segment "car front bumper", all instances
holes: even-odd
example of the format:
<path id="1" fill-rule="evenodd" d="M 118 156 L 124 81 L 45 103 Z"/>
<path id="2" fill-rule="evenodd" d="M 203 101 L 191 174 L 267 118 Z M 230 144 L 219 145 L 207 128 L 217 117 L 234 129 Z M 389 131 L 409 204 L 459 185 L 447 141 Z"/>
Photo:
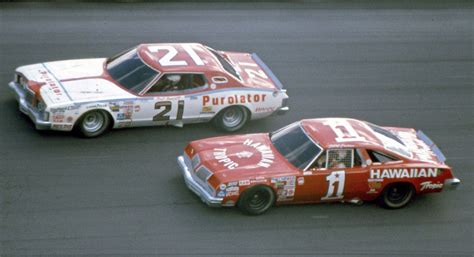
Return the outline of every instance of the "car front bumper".
<path id="1" fill-rule="evenodd" d="M 221 207 L 223 198 L 215 197 L 210 194 L 196 181 L 191 172 L 191 163 L 186 161 L 184 156 L 180 156 L 176 159 L 183 175 L 186 186 L 193 192 L 200 197 L 203 202 L 212 207 Z"/>
<path id="2" fill-rule="evenodd" d="M 444 188 L 447 189 L 455 189 L 459 186 L 461 182 L 460 179 L 456 178 L 452 178 L 450 179 L 446 179 L 444 183 Z"/>
<path id="3" fill-rule="evenodd" d="M 42 113 L 41 113 L 37 110 L 31 107 L 28 103 L 26 99 L 26 95 L 25 91 L 21 89 L 21 85 L 12 81 L 8 84 L 14 95 L 19 104 L 19 110 L 25 114 L 30 117 L 30 119 L 34 122 L 36 129 L 41 130 L 46 130 L 51 129 L 51 123 L 48 121 L 43 120 Z"/>

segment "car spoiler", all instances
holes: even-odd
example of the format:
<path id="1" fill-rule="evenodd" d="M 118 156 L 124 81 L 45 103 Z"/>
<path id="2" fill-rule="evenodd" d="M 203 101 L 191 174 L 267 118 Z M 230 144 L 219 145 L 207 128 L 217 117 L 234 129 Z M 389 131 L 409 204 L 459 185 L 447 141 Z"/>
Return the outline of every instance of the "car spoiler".
<path id="1" fill-rule="evenodd" d="M 258 56 L 256 53 L 253 53 L 252 56 L 253 60 L 261 67 L 274 83 L 277 88 L 281 90 L 283 89 L 283 86 L 281 82 L 280 81 L 270 69 Z"/>
<path id="2" fill-rule="evenodd" d="M 425 144 L 427 144 L 441 162 L 445 162 L 446 158 L 444 155 L 434 142 L 425 134 L 420 130 L 418 130 L 417 133 L 416 132 L 418 138 L 422 140 Z"/>

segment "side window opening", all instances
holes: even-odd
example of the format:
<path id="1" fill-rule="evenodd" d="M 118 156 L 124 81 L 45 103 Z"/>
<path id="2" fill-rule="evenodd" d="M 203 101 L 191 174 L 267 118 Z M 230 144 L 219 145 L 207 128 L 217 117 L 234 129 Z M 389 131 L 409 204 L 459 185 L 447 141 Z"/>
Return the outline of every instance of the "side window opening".
<path id="1" fill-rule="evenodd" d="M 365 162 L 360 153 L 360 151 L 361 150 L 357 149 L 356 150 L 354 153 L 354 167 L 358 166 L 362 166 L 364 164 L 365 166 Z"/>
<path id="2" fill-rule="evenodd" d="M 372 150 L 367 150 L 367 152 L 373 163 L 374 162 L 382 163 L 394 161 L 399 161 L 399 159 L 397 158 L 381 152 Z"/>
<path id="3" fill-rule="evenodd" d="M 328 150 L 327 161 L 327 167 L 330 168 L 349 168 L 353 167 L 353 165 L 354 149 L 330 149 Z"/>
<path id="4" fill-rule="evenodd" d="M 202 74 L 164 74 L 147 92 L 146 94 L 160 93 L 167 92 L 171 92 L 187 90 L 191 90 L 196 88 L 203 87 L 207 85 L 207 81 Z"/>

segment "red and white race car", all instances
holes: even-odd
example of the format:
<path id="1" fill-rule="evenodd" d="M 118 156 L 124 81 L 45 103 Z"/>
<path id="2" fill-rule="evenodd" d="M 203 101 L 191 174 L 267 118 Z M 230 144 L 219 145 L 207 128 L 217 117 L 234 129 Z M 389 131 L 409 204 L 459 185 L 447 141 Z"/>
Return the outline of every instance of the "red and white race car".
<path id="1" fill-rule="evenodd" d="M 170 44 L 142 44 L 110 58 L 84 59 L 49 62 L 17 67 L 15 78 L 9 85 L 19 102 L 19 109 L 31 118 L 38 129 L 47 129 L 69 131 L 76 127 L 84 136 L 91 137 L 98 136 L 110 127 L 116 128 L 138 126 L 165 125 L 181 126 L 186 123 L 204 122 L 213 120 L 217 126 L 227 131 L 239 130 L 248 120 L 264 118 L 276 113 L 283 113 L 289 110 L 287 104 L 288 96 L 281 83 L 256 54 L 217 51 L 198 43 L 174 43 Z"/>
<path id="2" fill-rule="evenodd" d="M 321 202 L 346 202 L 359 203 L 376 200 L 385 207 L 394 209 L 403 207 L 417 194 L 440 192 L 446 187 L 456 187 L 461 181 L 454 177 L 450 167 L 444 163 L 445 158 L 436 145 L 422 132 L 407 128 L 382 127 L 366 122 L 353 119 L 337 118 L 325 118 L 303 120 L 289 125 L 275 132 L 269 133 L 227 136 L 204 139 L 191 142 L 185 149 L 184 154 L 178 157 L 178 162 L 188 187 L 206 203 L 211 206 L 237 206 L 246 214 L 261 214 L 274 204 L 316 203 Z"/>

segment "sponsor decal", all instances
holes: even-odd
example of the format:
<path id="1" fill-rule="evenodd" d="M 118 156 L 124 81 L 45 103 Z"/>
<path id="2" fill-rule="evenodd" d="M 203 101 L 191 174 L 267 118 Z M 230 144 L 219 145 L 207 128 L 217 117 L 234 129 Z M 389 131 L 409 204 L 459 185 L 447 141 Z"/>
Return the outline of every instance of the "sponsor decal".
<path id="1" fill-rule="evenodd" d="M 307 176 L 305 175 L 311 175 L 314 173 L 311 171 L 304 171 L 303 174 L 303 175 Z"/>
<path id="2" fill-rule="evenodd" d="M 71 130 L 73 125 L 71 124 L 53 124 L 51 128 L 55 130 Z"/>
<path id="3" fill-rule="evenodd" d="M 75 110 L 79 108 L 79 106 L 77 105 L 71 105 L 73 106 L 69 106 L 54 108 L 50 108 L 50 112 L 53 114 L 58 113 L 63 113 L 70 110 Z"/>
<path id="4" fill-rule="evenodd" d="M 389 178 L 387 179 L 398 178 L 409 178 L 432 177 L 436 177 L 437 175 L 437 169 L 433 168 L 412 168 L 408 169 L 404 168 L 395 168 L 391 169 L 371 169 L 370 172 L 370 178 L 373 179 L 384 179 Z"/>
<path id="5" fill-rule="evenodd" d="M 252 147 L 261 153 L 261 158 L 257 166 L 263 167 L 264 168 L 268 168 L 272 164 L 275 157 L 270 147 L 261 143 L 257 142 L 254 142 L 254 141 L 250 139 L 246 139 L 243 144 Z"/>
<path id="6" fill-rule="evenodd" d="M 271 179 L 271 183 L 275 185 L 277 193 L 277 201 L 285 201 L 292 200 L 295 193 L 295 185 L 296 177 L 294 176 L 285 176 L 283 177 L 276 177 Z"/>
<path id="7" fill-rule="evenodd" d="M 70 123 L 73 121 L 73 117 L 69 116 L 68 116 L 66 120 L 69 124 Z"/>
<path id="8" fill-rule="evenodd" d="M 239 187 L 238 186 L 234 186 L 232 187 L 228 187 L 226 190 L 226 192 L 233 192 L 237 191 L 238 192 L 239 191 Z"/>
<path id="9" fill-rule="evenodd" d="M 206 95 L 202 97 L 202 105 L 205 106 L 214 105 L 212 106 L 237 104 L 254 103 L 265 102 L 266 100 L 266 94 L 233 94 L 235 95 L 223 96 L 212 96 Z"/>
<path id="10" fill-rule="evenodd" d="M 200 112 L 205 113 L 209 113 L 213 112 L 212 106 L 204 106 L 203 108 L 202 106 L 202 111 Z"/>
<path id="11" fill-rule="evenodd" d="M 257 107 L 255 110 L 256 113 L 269 112 L 273 112 L 277 109 L 273 107 Z"/>
<path id="12" fill-rule="evenodd" d="M 374 189 L 380 189 L 382 186 L 382 182 L 378 181 L 369 181 L 368 184 L 369 188 Z"/>
<path id="13" fill-rule="evenodd" d="M 135 113 L 136 112 L 140 112 L 141 108 L 141 106 L 139 105 L 135 105 L 134 108 Z"/>
<path id="14" fill-rule="evenodd" d="M 219 191 L 217 195 L 217 197 L 221 197 L 221 198 L 225 197 L 226 193 L 226 191 Z"/>
<path id="15" fill-rule="evenodd" d="M 238 185 L 238 181 L 233 181 L 235 182 L 230 182 L 226 185 L 229 187 L 237 186 Z"/>
<path id="16" fill-rule="evenodd" d="M 246 151 L 242 151 L 237 153 L 236 154 L 239 159 L 246 158 L 250 158 L 253 154 L 252 152 Z"/>
<path id="17" fill-rule="evenodd" d="M 239 164 L 232 160 L 227 156 L 227 149 L 225 148 L 214 148 L 214 153 L 213 151 L 214 157 L 217 161 L 218 160 L 219 163 L 223 163 L 224 167 L 226 167 L 229 169 L 234 169 L 239 166 Z"/>
<path id="18" fill-rule="evenodd" d="M 224 184 L 220 184 L 219 189 L 222 190 L 226 190 L 226 185 Z"/>
<path id="19" fill-rule="evenodd" d="M 99 104 L 95 104 L 87 106 L 86 105 L 86 109 L 91 109 L 102 108 L 106 108 L 107 106 L 107 104 L 101 104 L 97 103 Z"/>
<path id="20" fill-rule="evenodd" d="M 255 179 L 251 179 L 250 182 L 251 184 L 262 183 L 266 183 L 267 181 L 268 180 L 263 177 L 256 177 Z"/>
<path id="21" fill-rule="evenodd" d="M 43 70 L 38 70 L 40 77 L 50 88 L 53 93 L 58 96 L 62 96 L 63 94 L 63 92 L 58 84 L 56 84 L 56 81 L 52 78 L 48 75 L 50 75 L 47 71 Z"/>
<path id="22" fill-rule="evenodd" d="M 226 197 L 237 196 L 239 195 L 239 192 L 237 191 L 227 191 L 226 193 Z"/>
<path id="23" fill-rule="evenodd" d="M 304 177 L 299 177 L 297 180 L 298 185 L 304 185 Z"/>
<path id="24" fill-rule="evenodd" d="M 411 133 L 407 132 L 398 132 L 398 136 L 403 142 L 412 152 L 417 158 L 423 161 L 433 162 L 433 160 L 435 157 L 430 148 L 421 140 L 417 138 L 416 134 Z"/>
<path id="25" fill-rule="evenodd" d="M 118 122 L 117 127 L 118 125 L 118 128 L 130 127 L 131 125 L 131 121 L 126 121 L 122 122 Z"/>
<path id="26" fill-rule="evenodd" d="M 245 150 L 235 153 L 236 158 L 232 159 L 229 155 L 234 155 L 227 152 L 228 148 L 213 148 L 213 154 L 214 158 L 220 163 L 224 163 L 222 164 L 229 169 L 234 169 L 240 166 L 238 159 L 248 159 L 254 156 L 256 153 Z M 257 161 L 256 166 L 264 168 L 268 168 L 273 164 L 275 157 L 273 152 L 269 146 L 259 142 L 255 142 L 250 139 L 246 139 L 242 144 L 255 150 L 260 153 L 260 157 Z"/>
<path id="27" fill-rule="evenodd" d="M 240 180 L 239 182 L 239 186 L 246 186 L 250 185 L 250 180 Z"/>
<path id="28" fill-rule="evenodd" d="M 63 123 L 65 118 L 66 117 L 62 114 L 54 114 L 52 117 L 54 123 Z"/>
<path id="29" fill-rule="evenodd" d="M 443 184 L 441 183 L 434 183 L 431 181 L 426 181 L 421 183 L 420 184 L 420 191 L 428 190 L 432 190 L 441 189 L 443 188 Z"/>
<path id="30" fill-rule="evenodd" d="M 80 91 L 81 94 L 101 94 L 105 93 L 103 91 L 99 91 L 99 89 L 96 89 L 96 91 Z"/>
<path id="31" fill-rule="evenodd" d="M 120 105 L 118 103 L 114 102 L 110 102 L 109 105 L 110 110 L 113 112 L 118 112 L 120 109 Z"/>

